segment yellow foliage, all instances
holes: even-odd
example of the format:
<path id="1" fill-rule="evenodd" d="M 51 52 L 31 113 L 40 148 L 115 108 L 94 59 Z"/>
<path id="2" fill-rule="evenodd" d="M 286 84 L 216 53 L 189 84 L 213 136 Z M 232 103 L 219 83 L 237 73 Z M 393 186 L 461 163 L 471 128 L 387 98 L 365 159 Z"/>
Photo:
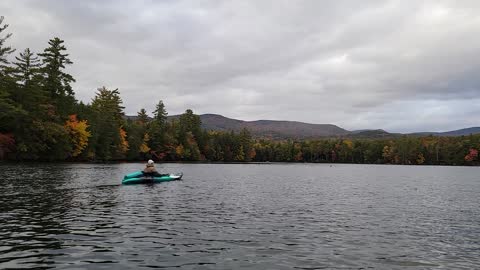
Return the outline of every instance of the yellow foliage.
<path id="1" fill-rule="evenodd" d="M 353 149 L 353 143 L 352 141 L 347 139 L 348 140 L 344 140 L 343 142 L 349 149 Z"/>
<path id="2" fill-rule="evenodd" d="M 64 126 L 68 132 L 69 132 L 73 147 L 72 148 L 72 156 L 75 157 L 81 154 L 88 144 L 88 138 L 91 137 L 91 132 L 87 131 L 88 125 L 87 120 L 78 121 L 78 120 L 75 114 L 70 115 Z"/>
<path id="3" fill-rule="evenodd" d="M 385 145 L 382 151 L 382 156 L 385 160 L 387 162 L 392 163 L 398 163 L 398 157 L 399 156 L 395 155 L 395 148 L 392 146 Z"/>
<path id="4" fill-rule="evenodd" d="M 183 157 L 185 151 L 183 145 L 178 145 L 180 146 L 177 146 L 175 150 L 176 154 L 180 157 Z"/>
<path id="5" fill-rule="evenodd" d="M 128 151 L 129 147 L 129 145 L 127 139 L 126 140 L 127 135 L 126 131 L 121 127 L 119 130 L 120 138 L 121 142 L 120 143 L 120 150 L 122 153 L 126 153 Z"/>
<path id="6" fill-rule="evenodd" d="M 143 140 L 143 141 L 140 147 L 139 152 L 144 153 L 148 153 L 150 150 L 150 146 L 149 148 L 147 144 L 150 139 L 149 140 L 149 136 L 148 133 L 145 133 Z"/>

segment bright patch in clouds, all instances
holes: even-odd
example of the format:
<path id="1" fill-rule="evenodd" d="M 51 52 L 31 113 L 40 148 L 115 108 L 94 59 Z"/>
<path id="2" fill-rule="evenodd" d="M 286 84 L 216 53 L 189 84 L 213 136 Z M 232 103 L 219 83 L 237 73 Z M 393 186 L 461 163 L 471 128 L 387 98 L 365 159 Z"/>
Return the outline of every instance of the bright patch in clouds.
<path id="1" fill-rule="evenodd" d="M 346 54 L 342 54 L 344 55 L 332 57 L 330 60 L 331 63 L 335 65 L 340 65 L 346 62 L 348 57 L 348 55 Z"/>

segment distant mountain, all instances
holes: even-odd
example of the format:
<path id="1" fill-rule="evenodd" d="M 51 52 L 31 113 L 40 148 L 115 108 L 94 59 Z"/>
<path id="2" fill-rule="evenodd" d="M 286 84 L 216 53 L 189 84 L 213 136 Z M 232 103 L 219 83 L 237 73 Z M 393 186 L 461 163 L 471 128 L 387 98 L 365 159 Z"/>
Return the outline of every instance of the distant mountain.
<path id="1" fill-rule="evenodd" d="M 400 136 L 403 134 L 395 133 L 390 133 L 384 130 L 380 129 L 375 129 L 377 130 L 361 130 L 351 131 L 351 133 L 346 136 L 353 138 L 376 138 L 374 139 L 381 138 L 390 138 Z"/>
<path id="2" fill-rule="evenodd" d="M 424 136 L 432 135 L 437 136 L 467 136 L 471 134 L 480 134 L 480 127 L 469 127 L 471 128 L 467 128 L 456 130 L 444 132 L 423 132 L 413 133 L 409 135 Z"/>
<path id="3" fill-rule="evenodd" d="M 202 128 L 207 130 L 224 131 L 233 131 L 237 132 L 244 128 L 249 129 L 254 137 L 262 137 L 274 139 L 304 139 L 324 137 L 340 137 L 373 139 L 384 138 L 392 138 L 404 135 L 415 136 L 426 136 L 430 135 L 439 136 L 458 136 L 474 134 L 480 134 L 480 127 L 474 127 L 445 132 L 422 132 L 406 134 L 394 133 L 390 133 L 382 129 L 362 130 L 349 131 L 335 125 L 329 124 L 312 124 L 294 121 L 261 120 L 253 121 L 246 121 L 229 118 L 216 114 L 203 114 L 199 115 L 202 122 Z M 178 119 L 179 115 L 168 116 L 168 120 Z M 125 116 L 126 119 L 132 120 L 136 120 L 137 116 Z"/>
<path id="4" fill-rule="evenodd" d="M 138 118 L 140 118 L 136 115 L 124 115 L 123 118 L 128 121 L 137 121 Z M 150 120 L 153 118 L 149 117 Z"/>
<path id="5" fill-rule="evenodd" d="M 253 121 L 246 121 L 228 118 L 217 114 L 204 114 L 200 116 L 203 128 L 208 130 L 225 131 L 239 131 L 244 128 L 246 128 L 250 130 L 255 137 L 265 137 L 275 139 L 282 139 L 291 138 L 302 139 L 319 137 L 340 136 L 349 134 L 350 132 L 335 125 L 329 124 L 314 124 L 292 121 L 261 120 Z M 180 116 L 176 115 L 174 116 L 170 116 L 170 119 L 176 119 Z"/>

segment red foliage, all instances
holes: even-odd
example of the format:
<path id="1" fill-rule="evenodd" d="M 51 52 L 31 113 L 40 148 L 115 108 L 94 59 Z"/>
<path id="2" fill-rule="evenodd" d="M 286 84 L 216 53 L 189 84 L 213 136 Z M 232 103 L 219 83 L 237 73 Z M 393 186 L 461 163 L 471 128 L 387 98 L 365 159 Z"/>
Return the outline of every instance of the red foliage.
<path id="1" fill-rule="evenodd" d="M 470 152 L 465 156 L 465 160 L 470 162 L 475 160 L 478 156 L 478 150 L 476 149 L 472 148 L 468 151 Z"/>
<path id="2" fill-rule="evenodd" d="M 14 134 L 8 133 L 6 134 L 0 133 L 0 159 L 3 159 L 6 153 L 13 151 L 13 150 L 15 147 L 15 141 L 13 135 Z"/>

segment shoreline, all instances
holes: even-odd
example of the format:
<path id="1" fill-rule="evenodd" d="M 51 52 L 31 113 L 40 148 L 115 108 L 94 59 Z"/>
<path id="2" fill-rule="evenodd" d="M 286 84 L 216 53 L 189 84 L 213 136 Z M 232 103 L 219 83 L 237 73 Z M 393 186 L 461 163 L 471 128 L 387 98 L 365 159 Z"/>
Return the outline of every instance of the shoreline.
<path id="1" fill-rule="evenodd" d="M 311 162 L 250 162 L 230 162 L 208 161 L 164 161 L 160 162 L 158 161 L 154 164 L 158 165 L 165 164 L 204 164 L 221 165 L 225 164 L 244 165 L 301 165 L 299 164 L 308 165 L 322 164 L 331 166 L 338 165 L 367 165 L 390 166 L 400 166 L 423 167 L 431 167 L 435 166 L 448 167 L 475 167 L 480 168 L 480 165 L 461 165 L 439 164 L 399 164 L 377 163 L 347 163 Z M 88 164 L 97 165 L 103 164 L 107 165 L 112 164 L 143 164 L 147 161 L 109 161 L 105 162 L 85 161 L 17 161 L 1 160 L 0 165 L 7 164 L 48 164 L 52 165 L 57 164 Z"/>

